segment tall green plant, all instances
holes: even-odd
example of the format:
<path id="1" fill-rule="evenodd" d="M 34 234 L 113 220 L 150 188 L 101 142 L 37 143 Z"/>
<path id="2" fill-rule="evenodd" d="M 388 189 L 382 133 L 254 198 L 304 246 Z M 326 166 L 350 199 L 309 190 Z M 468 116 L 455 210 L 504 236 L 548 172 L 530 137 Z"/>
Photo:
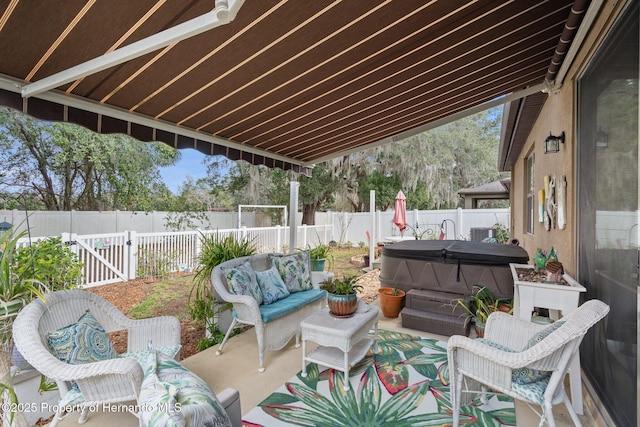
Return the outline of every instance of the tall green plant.
<path id="1" fill-rule="evenodd" d="M 19 239 L 27 233 L 23 232 L 15 235 L 6 233 L 0 237 L 0 391 L 2 398 L 2 407 L 10 408 L 17 407 L 17 398 L 12 388 L 12 378 L 10 368 L 11 364 L 10 360 L 13 347 L 12 328 L 15 317 L 21 308 L 36 296 L 43 298 L 42 291 L 44 287 L 41 283 L 25 274 L 18 273 L 14 267 L 14 259 L 18 246 Z M 10 424 L 15 420 L 16 425 L 26 425 L 23 414 L 15 411 L 8 411 L 2 414 L 3 420 L 8 416 Z M 29 264 L 35 263 L 36 259 L 28 257 L 22 261 Z"/>
<path id="2" fill-rule="evenodd" d="M 232 235 L 223 237 L 216 233 L 208 235 L 200 233 L 201 251 L 197 259 L 198 263 L 194 276 L 193 285 L 189 297 L 190 316 L 195 320 L 202 320 L 206 322 L 206 328 L 212 338 L 202 340 L 197 344 L 200 351 L 221 341 L 224 335 L 219 329 L 215 318 L 222 312 L 230 308 L 229 304 L 217 302 L 210 281 L 212 270 L 218 265 L 232 259 L 256 254 L 257 250 L 253 241 L 246 239 L 238 239 Z"/>

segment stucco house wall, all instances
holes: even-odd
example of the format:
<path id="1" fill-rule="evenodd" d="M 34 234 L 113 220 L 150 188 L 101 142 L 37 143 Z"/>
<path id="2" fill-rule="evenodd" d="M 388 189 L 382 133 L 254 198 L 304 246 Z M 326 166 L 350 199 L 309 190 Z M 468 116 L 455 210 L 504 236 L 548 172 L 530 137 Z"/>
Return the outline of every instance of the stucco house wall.
<path id="1" fill-rule="evenodd" d="M 556 93 L 550 93 L 530 134 L 516 162 L 512 167 L 511 186 L 512 233 L 532 258 L 538 248 L 548 250 L 553 246 L 567 273 L 575 277 L 576 268 L 576 205 L 578 186 L 576 182 L 577 172 L 576 166 L 577 122 L 577 80 L 586 67 L 610 26 L 624 6 L 625 1 L 606 1 L 572 64 L 561 88 Z M 558 177 L 565 174 L 567 181 L 566 216 L 566 228 L 562 230 L 556 228 L 546 232 L 543 223 L 538 222 L 537 193 L 535 199 L 535 211 L 534 234 L 528 234 L 526 230 L 526 213 L 527 201 L 526 170 L 527 160 L 532 152 L 535 156 L 534 177 L 536 192 L 544 187 L 544 176 L 554 174 Z M 558 135 L 565 131 L 565 143 L 561 144 L 559 153 L 544 153 L 544 141 L 549 134 Z"/>
<path id="2" fill-rule="evenodd" d="M 532 258 L 538 248 L 547 250 L 553 246 L 556 250 L 566 272 L 577 278 L 578 263 L 577 254 L 577 224 L 579 212 L 576 205 L 580 186 L 577 181 L 577 146 L 579 139 L 577 132 L 578 80 L 589 64 L 608 31 L 627 3 L 626 1 L 605 0 L 603 5 L 593 25 L 567 73 L 562 86 L 557 92 L 550 93 L 515 163 L 511 169 L 511 193 L 510 198 L 512 213 L 511 219 L 512 233 Z M 562 230 L 556 228 L 546 232 L 543 223 L 538 222 L 537 191 L 544 188 L 544 175 L 566 175 L 567 183 L 566 214 L 566 228 Z M 595 426 L 614 425 L 606 409 L 588 382 L 583 382 L 585 402 L 585 414 L 589 414 Z M 535 157 L 534 178 L 536 192 L 535 199 L 535 218 L 533 235 L 526 231 L 527 205 L 527 160 L 532 153 Z M 544 153 L 544 141 L 549 134 L 558 135 L 565 131 L 565 142 L 558 153 Z"/>

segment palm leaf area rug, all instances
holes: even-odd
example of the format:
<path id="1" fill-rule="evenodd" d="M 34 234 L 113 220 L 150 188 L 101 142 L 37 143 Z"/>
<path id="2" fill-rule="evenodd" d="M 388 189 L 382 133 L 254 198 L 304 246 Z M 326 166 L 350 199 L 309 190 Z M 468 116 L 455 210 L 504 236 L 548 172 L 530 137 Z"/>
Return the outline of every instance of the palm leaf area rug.
<path id="1" fill-rule="evenodd" d="M 450 426 L 452 422 L 446 342 L 395 332 L 380 330 L 378 336 L 379 351 L 376 355 L 371 348 L 365 358 L 351 369 L 349 377 L 350 391 L 344 391 L 344 373 L 332 369 L 322 368 L 312 362 L 307 367 L 307 376 L 303 378 L 300 372 L 243 417 L 243 426 L 252 427 L 302 426 L 329 427 L 341 426 L 354 427 L 388 426 L 399 427 L 432 426 Z M 460 426 L 514 426 L 516 421 L 513 400 L 506 396 L 491 395 L 486 405 L 481 403 L 478 397 L 471 405 L 461 407 Z"/>

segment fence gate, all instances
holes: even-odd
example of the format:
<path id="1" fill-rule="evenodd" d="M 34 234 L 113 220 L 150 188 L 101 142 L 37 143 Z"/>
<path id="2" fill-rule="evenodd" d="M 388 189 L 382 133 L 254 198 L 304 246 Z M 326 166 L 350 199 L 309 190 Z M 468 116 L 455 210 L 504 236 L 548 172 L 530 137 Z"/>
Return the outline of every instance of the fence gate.
<path id="1" fill-rule="evenodd" d="M 90 286 L 102 285 L 126 281 L 131 277 L 129 268 L 130 262 L 131 243 L 127 232 L 87 235 L 78 236 L 77 234 L 62 233 L 62 240 L 77 254 L 79 261 L 84 264 L 83 271 L 84 282 Z"/>

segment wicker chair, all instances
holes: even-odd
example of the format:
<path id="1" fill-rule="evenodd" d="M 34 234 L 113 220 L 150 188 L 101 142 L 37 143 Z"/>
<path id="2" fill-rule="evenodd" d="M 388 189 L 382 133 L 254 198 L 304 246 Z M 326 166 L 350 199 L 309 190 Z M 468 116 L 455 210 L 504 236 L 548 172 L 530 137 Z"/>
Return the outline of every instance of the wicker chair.
<path id="1" fill-rule="evenodd" d="M 552 405 L 564 402 L 575 426 L 582 426 L 564 389 L 564 378 L 586 332 L 609 312 L 609 306 L 598 300 L 590 300 L 562 319 L 564 322 L 555 330 L 536 344 L 525 350 L 529 339 L 547 327 L 519 319 L 499 311 L 490 315 L 486 326 L 484 340 L 477 340 L 462 336 L 451 336 L 448 342 L 448 357 L 450 373 L 452 407 L 455 427 L 459 425 L 462 387 L 466 382 L 468 393 L 480 383 L 484 400 L 487 387 L 493 391 L 503 393 L 531 405 L 540 405 L 543 410 L 541 414 L 534 410 L 540 417 L 540 427 L 546 421 L 550 427 L 556 426 L 552 411 Z M 549 378 L 524 385 L 512 381 L 512 370 L 520 368 L 527 368 L 543 371 L 552 371 Z M 507 352 L 504 347 L 513 350 Z"/>
<path id="2" fill-rule="evenodd" d="M 71 387 L 71 382 L 76 382 L 84 400 L 80 405 L 83 409 L 78 423 L 84 423 L 88 416 L 88 408 L 92 405 L 137 401 L 143 378 L 143 371 L 137 361 L 131 358 L 120 358 L 79 365 L 68 364 L 59 360 L 49 352 L 46 333 L 75 323 L 88 308 L 107 332 L 128 330 L 127 352 L 146 350 L 150 341 L 155 348 L 180 344 L 180 323 L 177 318 L 168 316 L 137 320 L 129 319 L 108 301 L 90 292 L 79 290 L 66 290 L 45 294 L 46 302 L 36 299 L 23 308 L 15 320 L 13 330 L 15 345 L 27 361 L 38 371 L 57 383 L 61 396 L 65 396 Z M 50 425 L 54 427 L 63 417 L 62 406 Z"/>

